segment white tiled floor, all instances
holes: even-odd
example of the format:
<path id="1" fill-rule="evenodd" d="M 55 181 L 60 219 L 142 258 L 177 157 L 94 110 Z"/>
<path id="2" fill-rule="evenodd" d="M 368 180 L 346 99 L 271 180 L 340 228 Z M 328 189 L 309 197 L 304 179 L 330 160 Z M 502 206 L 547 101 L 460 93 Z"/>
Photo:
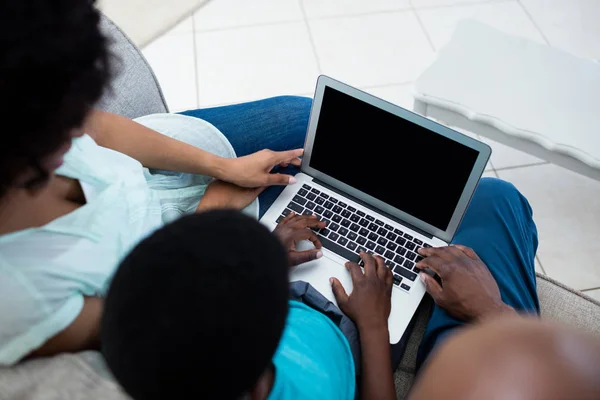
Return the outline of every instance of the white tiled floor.
<path id="1" fill-rule="evenodd" d="M 172 111 L 242 102 L 282 94 L 311 95 L 318 75 L 322 73 L 331 75 L 403 107 L 412 108 L 412 83 L 434 59 L 436 52 L 449 40 L 457 22 L 465 18 L 473 18 L 508 33 L 560 48 L 582 57 L 600 59 L 600 0 L 251 0 L 212 0 L 208 5 L 145 48 L 144 53 L 158 76 Z M 484 176 L 496 176 L 514 183 L 528 198 L 533 207 L 540 238 L 536 269 L 600 300 L 600 182 L 593 181 L 502 145 L 488 141 L 494 152 Z"/>

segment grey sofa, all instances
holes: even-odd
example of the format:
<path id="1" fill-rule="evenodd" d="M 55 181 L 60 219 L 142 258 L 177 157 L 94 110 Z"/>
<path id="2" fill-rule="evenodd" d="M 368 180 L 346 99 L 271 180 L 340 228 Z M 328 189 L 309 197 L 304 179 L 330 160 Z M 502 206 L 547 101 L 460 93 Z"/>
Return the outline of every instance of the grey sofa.
<path id="1" fill-rule="evenodd" d="M 57 357 L 27 361 L 12 368 L 0 368 L 0 399 L 22 398 L 51 400 L 66 399 L 123 399 L 127 398 L 112 381 L 99 353 L 95 352 L 85 352 L 78 354 L 61 355 Z M 115 25 L 105 19 L 102 26 L 113 41 L 113 51 L 119 60 L 118 71 L 112 90 L 100 103 L 101 108 L 132 118 L 154 113 L 169 112 L 158 83 L 151 69 L 139 51 Z M 545 276 L 538 274 L 537 281 L 542 318 L 550 319 L 600 335 L 600 303 Z M 395 380 L 398 399 L 405 398 L 415 378 L 415 365 L 417 350 L 428 319 L 432 304 L 430 298 L 425 298 L 416 315 L 414 329 L 408 343 L 407 350 L 395 375 Z M 243 373 L 242 365 L 239 373 Z"/>

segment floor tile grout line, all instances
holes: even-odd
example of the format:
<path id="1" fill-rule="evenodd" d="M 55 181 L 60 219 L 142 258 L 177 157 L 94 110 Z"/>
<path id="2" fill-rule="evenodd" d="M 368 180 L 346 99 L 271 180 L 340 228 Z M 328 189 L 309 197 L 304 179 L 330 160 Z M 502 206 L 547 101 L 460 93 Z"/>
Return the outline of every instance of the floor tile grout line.
<path id="1" fill-rule="evenodd" d="M 319 74 L 322 74 L 321 62 L 319 57 L 314 39 L 308 20 L 307 14 L 305 9 L 303 0 L 298 0 L 299 7 L 300 7 L 303 15 L 303 19 L 309 38 L 313 52 L 316 62 Z"/>
<path id="2" fill-rule="evenodd" d="M 202 29 L 195 32 L 199 34 L 219 32 L 230 31 L 238 29 L 251 28 L 263 27 L 270 26 L 277 26 L 289 24 L 294 23 L 299 23 L 303 22 L 303 19 L 288 19 L 290 20 L 264 22 L 247 24 L 232 26 L 222 27 L 220 28 Z"/>
<path id="3" fill-rule="evenodd" d="M 548 275 L 545 270 L 541 261 L 541 259 L 540 259 L 538 254 L 536 254 L 535 258 L 537 261 L 541 270 L 544 275 Z"/>
<path id="4" fill-rule="evenodd" d="M 192 26 L 193 30 L 192 31 L 193 41 L 194 69 L 195 75 L 196 97 L 196 108 L 200 108 L 200 78 L 199 73 L 198 56 L 197 49 L 196 34 L 196 30 L 195 13 L 192 13 Z"/>
<path id="5" fill-rule="evenodd" d="M 418 12 L 414 7 L 412 1 L 410 2 L 413 13 L 417 19 L 418 23 L 422 30 L 433 52 L 437 51 L 435 46 L 428 31 L 427 30 Z"/>
<path id="6" fill-rule="evenodd" d="M 496 168 L 495 170 L 499 172 L 501 171 L 512 170 L 522 168 L 539 166 L 551 164 L 550 162 L 544 161 L 545 162 L 541 162 L 526 164 L 515 166 Z"/>
<path id="7" fill-rule="evenodd" d="M 528 18 L 532 23 L 537 31 L 538 31 L 543 39 L 547 45 L 552 46 L 550 42 L 537 23 L 531 14 L 527 9 L 522 3 L 521 0 L 517 0 L 517 2 Z"/>
<path id="8" fill-rule="evenodd" d="M 477 1 L 473 1 L 465 0 L 467 1 L 456 2 L 458 3 L 447 4 L 435 5 L 421 6 L 421 7 L 412 5 L 414 8 L 420 10 L 444 9 L 447 8 L 460 7 L 478 5 L 488 4 L 501 3 L 507 3 L 516 1 L 514 0 L 495 0 Z"/>

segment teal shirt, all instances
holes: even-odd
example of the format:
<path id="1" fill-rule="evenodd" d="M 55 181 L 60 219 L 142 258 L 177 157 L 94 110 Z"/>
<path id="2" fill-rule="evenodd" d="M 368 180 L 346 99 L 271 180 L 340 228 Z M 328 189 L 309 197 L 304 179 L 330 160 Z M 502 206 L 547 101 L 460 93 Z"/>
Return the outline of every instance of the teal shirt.
<path id="1" fill-rule="evenodd" d="M 268 400 L 294 399 L 354 399 L 356 390 L 354 361 L 349 344 L 337 326 L 326 316 L 299 302 L 289 301 L 290 309 L 285 329 L 278 348 L 273 359 L 275 367 L 275 378 L 273 387 Z"/>

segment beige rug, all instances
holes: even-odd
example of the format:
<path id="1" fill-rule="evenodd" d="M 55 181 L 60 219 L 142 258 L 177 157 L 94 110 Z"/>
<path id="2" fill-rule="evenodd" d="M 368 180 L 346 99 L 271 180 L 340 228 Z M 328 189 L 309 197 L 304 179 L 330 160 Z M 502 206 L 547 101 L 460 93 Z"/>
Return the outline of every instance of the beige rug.
<path id="1" fill-rule="evenodd" d="M 99 0 L 98 5 L 102 12 L 115 22 L 138 46 L 143 47 L 161 35 L 192 14 L 210 0 Z"/>

